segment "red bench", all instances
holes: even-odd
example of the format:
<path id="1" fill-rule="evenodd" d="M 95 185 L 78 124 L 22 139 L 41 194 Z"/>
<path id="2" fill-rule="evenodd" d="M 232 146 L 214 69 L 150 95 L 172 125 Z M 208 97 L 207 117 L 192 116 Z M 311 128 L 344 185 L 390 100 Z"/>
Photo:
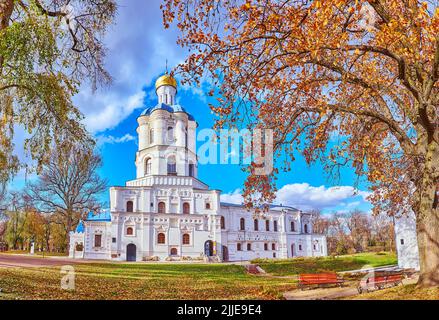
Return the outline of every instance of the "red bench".
<path id="1" fill-rule="evenodd" d="M 299 274 L 299 289 L 300 287 L 303 291 L 303 287 L 317 285 L 315 286 L 335 285 L 343 286 L 344 280 L 338 277 L 336 273 L 319 273 L 317 274 Z"/>
<path id="2" fill-rule="evenodd" d="M 246 265 L 245 267 L 248 273 L 253 274 L 258 274 L 260 273 L 258 269 L 258 266 L 254 264 L 249 264 L 251 265 Z"/>
<path id="3" fill-rule="evenodd" d="M 402 283 L 403 275 L 399 273 L 397 274 L 387 274 L 370 276 L 362 279 L 358 285 L 357 289 L 360 294 L 365 291 L 369 292 L 372 289 L 377 290 L 392 286 L 396 286 Z"/>

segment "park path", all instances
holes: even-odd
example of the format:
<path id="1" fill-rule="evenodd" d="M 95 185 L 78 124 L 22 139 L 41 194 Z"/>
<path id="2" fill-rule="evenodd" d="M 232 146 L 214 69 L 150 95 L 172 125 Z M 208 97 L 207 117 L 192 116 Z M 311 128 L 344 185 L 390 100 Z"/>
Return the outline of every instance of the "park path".
<path id="1" fill-rule="evenodd" d="M 68 265 L 80 263 L 88 263 L 91 261 L 83 260 L 76 260 L 70 259 L 66 257 L 48 257 L 36 256 L 21 254 L 4 254 L 0 253 L 0 268 L 5 268 L 28 267 L 46 267 Z"/>
<path id="2" fill-rule="evenodd" d="M 329 300 L 358 295 L 357 289 L 353 286 L 346 286 L 348 287 L 325 288 L 321 288 L 305 290 L 297 290 L 291 291 L 284 293 L 284 298 L 287 300 Z"/>

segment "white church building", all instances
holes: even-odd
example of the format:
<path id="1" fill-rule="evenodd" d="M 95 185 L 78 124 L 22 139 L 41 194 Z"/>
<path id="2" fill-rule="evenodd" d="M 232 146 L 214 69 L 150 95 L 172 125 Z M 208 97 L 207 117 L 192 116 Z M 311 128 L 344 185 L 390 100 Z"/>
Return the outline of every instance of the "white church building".
<path id="1" fill-rule="evenodd" d="M 90 213 L 70 235 L 70 257 L 75 258 L 136 261 L 193 260 L 216 261 L 237 261 L 258 258 L 284 258 L 310 256 L 327 256 L 326 236 L 313 233 L 311 215 L 291 207 L 273 204 L 267 212 L 257 214 L 253 211 L 249 211 L 241 205 L 220 202 L 220 191 L 211 188 L 197 178 L 198 169 L 196 149 L 196 136 L 197 122 L 184 108 L 176 103 L 177 86 L 176 79 L 165 73 L 155 83 L 158 105 L 146 108 L 137 119 L 138 147 L 136 154 L 136 179 L 126 182 L 125 186 L 110 187 L 110 211 L 94 215 Z"/>

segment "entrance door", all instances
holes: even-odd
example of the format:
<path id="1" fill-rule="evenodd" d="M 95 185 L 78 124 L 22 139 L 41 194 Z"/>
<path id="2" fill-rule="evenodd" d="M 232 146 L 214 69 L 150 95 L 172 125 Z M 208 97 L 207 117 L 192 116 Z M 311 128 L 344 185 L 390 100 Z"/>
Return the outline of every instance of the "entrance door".
<path id="1" fill-rule="evenodd" d="M 295 253 L 295 244 L 292 244 L 291 247 L 291 257 L 294 257 Z"/>
<path id="2" fill-rule="evenodd" d="M 213 242 L 211 240 L 207 240 L 204 245 L 204 249 L 205 249 L 204 251 L 206 256 L 213 256 Z"/>
<path id="3" fill-rule="evenodd" d="M 129 261 L 136 261 L 136 245 L 134 244 L 128 244 L 126 250 L 126 260 Z"/>
<path id="4" fill-rule="evenodd" d="M 222 246 L 223 257 L 223 261 L 228 261 L 229 259 L 228 247 L 226 246 Z"/>

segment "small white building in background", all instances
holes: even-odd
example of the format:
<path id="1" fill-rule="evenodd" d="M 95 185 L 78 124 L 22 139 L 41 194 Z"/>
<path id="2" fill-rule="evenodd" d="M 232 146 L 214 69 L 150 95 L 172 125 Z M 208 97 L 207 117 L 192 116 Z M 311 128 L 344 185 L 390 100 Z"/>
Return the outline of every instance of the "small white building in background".
<path id="1" fill-rule="evenodd" d="M 135 163 L 136 167 L 136 179 L 126 182 L 126 186 L 117 186 L 110 188 L 110 211 L 94 215 L 90 213 L 85 221 L 81 221 L 75 232 L 70 233 L 70 257 L 75 258 L 139 261 L 158 260 L 180 260 L 201 259 L 209 261 L 231 261 L 248 260 L 256 258 L 286 258 L 298 256 L 327 256 L 326 236 L 313 233 L 311 214 L 302 212 L 292 207 L 277 205 L 272 205 L 268 212 L 259 216 L 239 205 L 220 202 L 220 190 L 211 189 L 198 178 L 198 165 L 196 151 L 196 133 L 197 123 L 192 115 L 176 102 L 177 84 L 174 78 L 167 74 L 156 80 L 157 105 L 145 109 L 137 119 L 138 125 L 137 131 L 139 140 Z"/>
<path id="2" fill-rule="evenodd" d="M 396 244 L 398 263 L 398 267 L 405 269 L 413 269 L 418 270 L 420 269 L 419 258 L 419 253 L 417 240 L 416 223 L 416 218 L 413 212 L 412 214 L 401 215 L 395 217 L 395 228 Z"/>

